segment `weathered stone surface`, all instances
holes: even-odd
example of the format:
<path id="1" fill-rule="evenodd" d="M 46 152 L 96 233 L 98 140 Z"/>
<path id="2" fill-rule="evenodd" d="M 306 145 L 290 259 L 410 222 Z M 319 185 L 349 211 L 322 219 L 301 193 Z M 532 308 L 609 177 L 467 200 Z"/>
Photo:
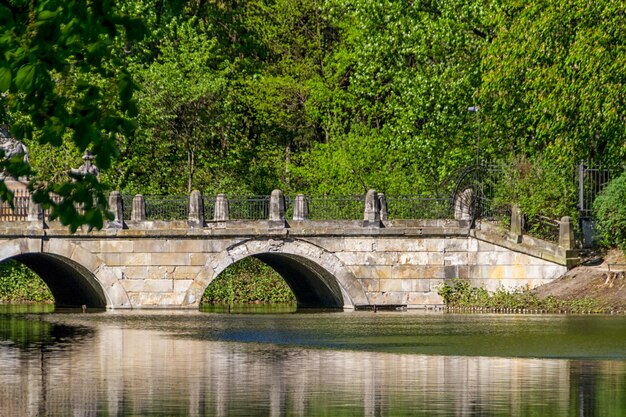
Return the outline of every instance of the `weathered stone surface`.
<path id="1" fill-rule="evenodd" d="M 151 280 L 170 279 L 172 278 L 175 266 L 153 266 L 147 267 L 147 274 L 145 279 Z"/>
<path id="2" fill-rule="evenodd" d="M 404 292 L 426 292 L 430 291 L 430 279 L 401 279 L 401 290 Z"/>
<path id="3" fill-rule="evenodd" d="M 134 196 L 132 202 L 131 221 L 136 222 L 144 222 L 146 219 L 146 209 L 145 200 L 144 195 L 138 194 Z"/>
<path id="4" fill-rule="evenodd" d="M 376 241 L 372 238 L 335 238 L 330 237 L 326 238 L 307 238 L 306 240 L 316 245 L 321 247 L 330 252 L 369 252 L 376 251 L 374 245 Z"/>
<path id="5" fill-rule="evenodd" d="M 444 267 L 439 265 L 429 266 L 431 265 L 402 265 L 394 268 L 393 277 L 396 278 L 405 278 L 417 279 L 428 278 L 444 278 Z"/>
<path id="6" fill-rule="evenodd" d="M 197 275 L 200 269 L 199 267 L 195 266 L 176 266 L 173 271 L 173 278 L 176 280 L 193 280 Z"/>
<path id="7" fill-rule="evenodd" d="M 409 293 L 407 305 L 411 308 L 423 308 L 427 306 L 435 306 L 443 304 L 443 300 L 439 294 L 435 291 L 428 292 L 415 292 Z"/>
<path id="8" fill-rule="evenodd" d="M 229 203 L 227 197 L 223 194 L 217 194 L 216 199 L 214 210 L 214 221 L 221 222 L 228 221 L 230 217 L 229 212 Z"/>
<path id="9" fill-rule="evenodd" d="M 201 266 L 206 265 L 208 261 L 210 258 L 208 254 L 202 253 L 190 253 L 189 256 L 189 265 L 192 266 Z"/>
<path id="10" fill-rule="evenodd" d="M 58 261 L 65 259 L 71 268 L 80 265 L 93 273 L 104 291 L 109 308 L 131 308 L 196 307 L 205 288 L 218 274 L 238 260 L 254 255 L 277 256 L 283 261 L 296 262 L 315 279 L 322 277 L 330 283 L 340 305 L 351 307 L 371 304 L 416 305 L 436 304 L 441 301 L 435 292 L 444 280 L 456 278 L 470 278 L 474 284 L 488 289 L 530 287 L 550 281 L 564 273 L 574 253 L 552 244 L 524 236 L 521 243 L 511 241 L 509 233 L 484 223 L 476 230 L 459 232 L 460 221 L 392 221 L 383 228 L 363 228 L 360 222 L 329 222 L 299 221 L 294 229 L 270 230 L 267 221 L 223 222 L 218 228 L 213 224 L 200 228 L 189 228 L 186 222 L 134 222 L 126 229 L 88 232 L 84 230 L 72 235 L 63 227 L 54 225 L 49 229 L 40 229 L 37 236 L 23 228 L 0 228 L 0 259 L 27 253 L 41 253 L 53 255 Z"/>
<path id="11" fill-rule="evenodd" d="M 96 271 L 103 263 L 101 259 L 95 255 L 88 251 L 76 245 L 70 259 L 90 271 Z"/>
<path id="12" fill-rule="evenodd" d="M 189 265 L 189 254 L 185 253 L 150 253 L 150 265 L 162 266 L 170 265 L 174 266 L 185 265 Z"/>
<path id="13" fill-rule="evenodd" d="M 144 286 L 142 291 L 147 292 L 157 292 L 161 293 L 166 292 L 164 293 L 172 292 L 174 288 L 174 281 L 170 279 L 165 279 L 159 280 L 154 279 L 154 280 L 144 280 Z"/>
<path id="14" fill-rule="evenodd" d="M 121 194 L 117 191 L 112 191 L 109 196 L 108 203 L 109 207 L 109 211 L 113 213 L 113 220 L 107 222 L 107 228 L 123 228 L 123 202 Z"/>
<path id="15" fill-rule="evenodd" d="M 366 292 L 375 292 L 380 291 L 379 279 L 373 279 L 361 278 L 359 280 L 363 286 L 363 287 Z"/>
<path id="16" fill-rule="evenodd" d="M 109 240 L 101 240 L 101 252 L 124 253 L 133 252 L 134 248 L 134 241 L 124 240 L 111 239 Z"/>
<path id="17" fill-rule="evenodd" d="M 308 200 L 304 194 L 298 194 L 295 198 L 293 206 L 293 220 L 298 221 L 305 221 L 309 219 Z"/>
<path id="18" fill-rule="evenodd" d="M 189 289 L 190 285 L 193 283 L 193 279 L 189 279 L 185 280 L 175 280 L 174 283 L 174 292 L 177 293 L 186 293 Z"/>
<path id="19" fill-rule="evenodd" d="M 142 266 L 138 267 L 136 266 L 126 266 L 122 268 L 121 267 L 124 279 L 129 280 L 143 280 L 148 278 L 148 266 Z"/>
<path id="20" fill-rule="evenodd" d="M 363 278 L 369 278 L 388 279 L 392 278 L 393 272 L 393 266 L 355 266 L 357 265 L 350 267 L 356 277 Z"/>
<path id="21" fill-rule="evenodd" d="M 205 249 L 205 244 L 203 240 L 197 240 L 169 240 L 169 252 L 180 253 L 194 253 L 203 252 Z"/>
<path id="22" fill-rule="evenodd" d="M 398 291 L 396 292 L 404 291 L 402 287 L 402 280 L 398 279 L 380 279 L 379 282 L 379 291 L 384 292 L 389 292 Z"/>
<path id="23" fill-rule="evenodd" d="M 169 251 L 169 240 L 163 239 L 138 239 L 133 242 L 133 250 L 137 253 L 165 253 Z"/>
<path id="24" fill-rule="evenodd" d="M 189 202 L 189 206 L 188 223 L 190 227 L 204 227 L 204 212 L 202 194 L 197 190 L 193 190 L 190 196 Z"/>
<path id="25" fill-rule="evenodd" d="M 444 265 L 444 254 L 439 252 L 402 252 L 398 254 L 398 265 Z"/>

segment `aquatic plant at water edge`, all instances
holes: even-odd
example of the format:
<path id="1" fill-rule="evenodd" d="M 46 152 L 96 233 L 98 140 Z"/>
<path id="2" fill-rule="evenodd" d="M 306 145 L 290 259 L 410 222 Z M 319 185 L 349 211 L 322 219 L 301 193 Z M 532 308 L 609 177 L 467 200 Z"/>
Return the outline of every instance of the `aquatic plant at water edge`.
<path id="1" fill-rule="evenodd" d="M 442 283 L 438 289 L 438 293 L 442 298 L 447 307 L 457 307 L 463 309 L 472 309 L 476 308 L 494 310 L 530 310 L 548 312 L 593 313 L 607 312 L 610 308 L 589 297 L 565 300 L 550 296 L 543 298 L 538 297 L 530 288 L 523 287 L 510 290 L 500 287 L 492 293 L 481 287 L 473 287 L 468 279 L 455 279 L 449 282 Z"/>

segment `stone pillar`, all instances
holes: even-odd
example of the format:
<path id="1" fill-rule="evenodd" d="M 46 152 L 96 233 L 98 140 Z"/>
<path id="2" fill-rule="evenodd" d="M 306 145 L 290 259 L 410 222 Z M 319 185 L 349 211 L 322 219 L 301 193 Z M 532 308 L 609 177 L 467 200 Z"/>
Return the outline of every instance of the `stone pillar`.
<path id="1" fill-rule="evenodd" d="M 114 219 L 106 224 L 108 228 L 123 228 L 124 217 L 123 216 L 123 202 L 121 194 L 117 191 L 112 191 L 109 196 L 108 205 L 109 203 L 109 210 L 113 213 Z"/>
<path id="2" fill-rule="evenodd" d="M 189 205 L 188 223 L 190 227 L 204 227 L 204 214 L 202 194 L 197 190 L 193 190 L 190 196 Z"/>
<path id="3" fill-rule="evenodd" d="M 229 203 L 227 197 L 223 194 L 218 194 L 216 198 L 214 212 L 214 221 L 229 221 Z"/>
<path id="4" fill-rule="evenodd" d="M 559 223 L 559 246 L 564 249 L 569 250 L 574 249 L 575 245 L 574 235 L 573 230 L 571 219 L 569 216 L 561 217 L 561 221 Z"/>
<path id="5" fill-rule="evenodd" d="M 141 222 L 146 220 L 146 209 L 145 200 L 144 195 L 138 194 L 134 196 L 132 203 L 131 220 L 137 222 Z"/>
<path id="6" fill-rule="evenodd" d="M 522 239 L 523 229 L 522 218 L 522 214 L 520 208 L 516 205 L 512 205 L 511 210 L 511 217 L 510 232 L 512 240 L 517 243 L 521 243 Z"/>
<path id="7" fill-rule="evenodd" d="M 463 221 L 464 220 L 472 220 L 473 216 L 474 216 L 475 204 L 474 192 L 472 188 L 468 188 L 463 191 L 457 195 L 454 201 L 454 216 L 455 220 Z"/>
<path id="8" fill-rule="evenodd" d="M 298 194 L 295 198 L 294 202 L 293 211 L 293 220 L 309 220 L 308 201 L 304 194 Z"/>
<path id="9" fill-rule="evenodd" d="M 382 223 L 380 217 L 380 204 L 377 193 L 375 190 L 372 189 L 367 192 L 365 199 L 364 216 L 363 227 L 381 227 Z"/>
<path id="10" fill-rule="evenodd" d="M 380 220 L 384 222 L 388 220 L 388 208 L 386 198 L 384 194 L 385 193 L 379 193 L 378 196 L 379 208 L 380 216 Z"/>
<path id="11" fill-rule="evenodd" d="M 285 215 L 285 201 L 284 196 L 281 190 L 273 190 L 271 194 L 270 200 L 269 213 L 269 224 L 270 228 L 281 228 L 286 226 Z"/>
<path id="12" fill-rule="evenodd" d="M 27 221 L 35 222 L 39 221 L 43 221 L 44 216 L 43 215 L 43 210 L 41 206 L 42 205 L 37 204 L 31 199 L 30 198 L 28 209 Z"/>

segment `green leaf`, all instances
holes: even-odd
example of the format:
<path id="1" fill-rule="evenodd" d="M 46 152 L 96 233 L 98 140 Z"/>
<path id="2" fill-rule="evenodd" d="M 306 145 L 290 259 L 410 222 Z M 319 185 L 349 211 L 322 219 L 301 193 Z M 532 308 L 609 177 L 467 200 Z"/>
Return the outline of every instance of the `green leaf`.
<path id="1" fill-rule="evenodd" d="M 38 20 L 42 21 L 43 20 L 51 20 L 55 18 L 58 14 L 58 12 L 54 12 L 49 10 L 42 10 L 38 15 Z"/>
<path id="2" fill-rule="evenodd" d="M 30 93 L 34 89 L 35 82 L 36 64 L 26 64 L 21 67 L 18 71 L 15 78 L 15 84 L 18 90 L 26 93 Z"/>
<path id="3" fill-rule="evenodd" d="M 1 67 L 0 70 L 0 92 L 4 92 L 10 89 L 11 83 L 11 71 L 10 69 L 5 67 Z"/>

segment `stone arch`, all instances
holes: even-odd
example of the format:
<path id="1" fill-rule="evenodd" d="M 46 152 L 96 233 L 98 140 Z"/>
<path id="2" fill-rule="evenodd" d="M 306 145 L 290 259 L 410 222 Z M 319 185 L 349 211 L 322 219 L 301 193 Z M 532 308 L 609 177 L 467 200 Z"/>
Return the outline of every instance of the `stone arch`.
<path id="1" fill-rule="evenodd" d="M 99 257 L 81 247 L 66 240 L 43 241 L 39 239 L 20 238 L 0 243 L 0 262 L 5 260 L 12 259 L 24 264 L 40 276 L 49 287 L 54 297 L 56 306 L 67 306 L 74 307 L 84 305 L 100 308 L 127 308 L 131 306 L 129 298 L 114 272 L 107 267 Z"/>
<path id="2" fill-rule="evenodd" d="M 198 305 L 206 287 L 229 266 L 246 257 L 254 256 L 274 268 L 283 278 L 292 289 L 300 307 L 333 307 L 353 310 L 354 306 L 370 304 L 362 286 L 349 269 L 333 254 L 311 243 L 298 239 L 251 239 L 236 244 L 219 253 L 211 264 L 196 276 L 185 297 L 184 305 Z"/>

